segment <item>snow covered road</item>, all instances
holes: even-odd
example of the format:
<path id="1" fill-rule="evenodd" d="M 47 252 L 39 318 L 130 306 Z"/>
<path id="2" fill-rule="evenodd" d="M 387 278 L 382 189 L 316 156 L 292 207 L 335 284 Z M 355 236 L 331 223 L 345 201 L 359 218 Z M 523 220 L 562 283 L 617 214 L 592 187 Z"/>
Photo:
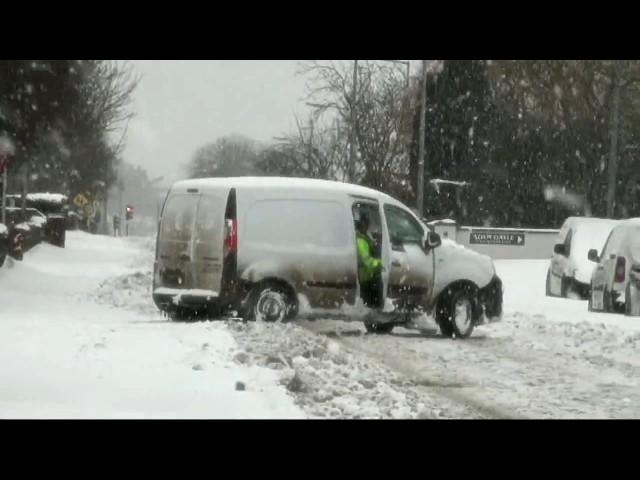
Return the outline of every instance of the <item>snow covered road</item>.
<path id="1" fill-rule="evenodd" d="M 496 266 L 505 286 L 505 314 L 502 322 L 477 328 L 470 340 L 441 339 L 434 323 L 428 321 L 423 332 L 398 328 L 390 335 L 367 335 L 360 323 L 323 320 L 276 324 L 229 322 L 171 323 L 160 316 L 150 298 L 153 239 L 117 239 L 70 232 L 66 250 L 41 244 L 21 262 L 0 268 L 0 418 L 540 418 L 640 418 L 640 321 L 625 316 L 589 313 L 585 302 L 544 297 L 547 261 L 496 261 Z M 246 391 L 236 391 L 236 382 L 244 383 Z"/>
<path id="2" fill-rule="evenodd" d="M 295 394 L 311 416 L 431 418 L 640 418 L 640 357 L 640 321 L 620 315 L 589 313 L 585 301 L 554 299 L 545 297 L 544 284 L 548 261 L 496 261 L 496 267 L 505 284 L 505 314 L 502 322 L 481 327 L 467 340 L 442 339 L 435 324 L 421 332 L 397 328 L 392 335 L 366 335 L 363 327 L 357 323 L 329 321 L 299 322 L 295 325 L 246 326 L 237 328 L 236 339 L 247 348 L 272 355 L 276 352 L 287 356 L 305 388 Z"/>
<path id="3" fill-rule="evenodd" d="M 0 270 L 0 418 L 298 418 L 305 417 L 271 371 L 255 366 L 240 365 L 233 361 L 237 346 L 223 323 L 173 324 L 163 319 L 150 301 L 149 293 L 154 244 L 152 239 L 119 239 L 68 231 L 67 248 L 61 249 L 43 243 L 26 255 L 23 262 L 11 262 Z M 236 382 L 242 382 L 246 390 L 236 390 Z"/>

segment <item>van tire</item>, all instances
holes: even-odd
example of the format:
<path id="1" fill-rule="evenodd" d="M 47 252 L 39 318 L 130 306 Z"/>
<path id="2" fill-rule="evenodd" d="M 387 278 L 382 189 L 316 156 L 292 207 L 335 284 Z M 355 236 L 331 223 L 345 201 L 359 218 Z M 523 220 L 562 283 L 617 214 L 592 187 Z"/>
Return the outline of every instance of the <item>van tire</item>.
<path id="1" fill-rule="evenodd" d="M 380 323 L 365 321 L 364 324 L 366 329 L 368 333 L 377 334 L 390 334 L 394 328 L 395 325 L 392 323 Z"/>
<path id="2" fill-rule="evenodd" d="M 243 311 L 243 318 L 248 321 L 261 321 L 273 323 L 280 322 L 284 322 L 293 318 L 297 315 L 298 307 L 295 297 L 290 288 L 279 282 L 268 281 L 259 283 L 253 287 L 248 296 Z"/>
<path id="3" fill-rule="evenodd" d="M 560 297 L 563 298 L 568 298 L 568 294 L 570 289 L 571 279 L 567 279 L 563 274 L 561 281 L 561 292 Z"/>
<path id="4" fill-rule="evenodd" d="M 444 291 L 438 303 L 436 311 L 436 321 L 440 329 L 442 336 L 450 338 L 468 338 L 473 332 L 476 322 L 478 314 L 478 290 L 472 284 L 463 284 L 456 287 L 451 287 Z M 466 313 L 468 319 L 465 326 L 458 325 L 455 319 L 457 313 Z"/>

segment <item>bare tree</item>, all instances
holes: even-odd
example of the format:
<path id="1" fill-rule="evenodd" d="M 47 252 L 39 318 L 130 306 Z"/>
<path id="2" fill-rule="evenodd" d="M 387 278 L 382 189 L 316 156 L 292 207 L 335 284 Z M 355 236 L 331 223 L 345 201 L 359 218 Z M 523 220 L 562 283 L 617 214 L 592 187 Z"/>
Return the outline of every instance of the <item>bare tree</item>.
<path id="1" fill-rule="evenodd" d="M 347 176 L 348 162 L 349 161 L 345 135 L 344 131 L 340 127 L 340 122 L 338 118 L 328 125 L 322 123 L 312 116 L 305 125 L 299 118 L 295 117 L 296 131 L 288 135 L 276 139 L 276 144 L 262 152 L 260 161 L 261 169 L 266 173 L 335 180 L 345 180 Z"/>
<path id="2" fill-rule="evenodd" d="M 404 71 L 397 65 L 372 61 L 358 61 L 355 91 L 353 87 L 354 80 L 352 66 L 343 62 L 320 62 L 314 61 L 302 66 L 300 72 L 309 78 L 308 90 L 316 118 L 333 113 L 354 135 L 357 160 L 352 173 L 348 168 L 345 180 L 382 189 L 389 190 L 406 179 L 408 172 L 408 160 L 407 121 L 410 104 L 405 84 L 406 80 Z M 348 140 L 344 146 L 348 152 L 350 146 Z"/>
<path id="3" fill-rule="evenodd" d="M 188 173 L 191 178 L 200 178 L 222 176 L 240 176 L 261 174 L 257 165 L 258 155 L 258 147 L 253 141 L 245 137 L 236 135 L 219 138 L 215 142 L 204 145 L 197 150 L 188 166 Z"/>

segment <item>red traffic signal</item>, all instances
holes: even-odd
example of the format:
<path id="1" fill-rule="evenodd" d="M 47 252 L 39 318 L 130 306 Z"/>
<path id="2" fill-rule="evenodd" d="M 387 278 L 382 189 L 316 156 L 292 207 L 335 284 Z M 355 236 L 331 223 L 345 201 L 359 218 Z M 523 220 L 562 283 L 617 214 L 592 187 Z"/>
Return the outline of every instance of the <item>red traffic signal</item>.
<path id="1" fill-rule="evenodd" d="M 134 211 L 134 207 L 130 205 L 127 205 L 126 208 L 126 219 L 127 221 L 132 219 L 133 217 Z"/>

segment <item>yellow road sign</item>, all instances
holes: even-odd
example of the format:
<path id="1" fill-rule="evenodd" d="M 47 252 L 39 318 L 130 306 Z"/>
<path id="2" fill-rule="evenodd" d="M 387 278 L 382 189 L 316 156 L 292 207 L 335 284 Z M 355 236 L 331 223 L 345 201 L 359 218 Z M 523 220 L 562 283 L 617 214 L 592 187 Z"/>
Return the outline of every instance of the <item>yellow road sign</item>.
<path id="1" fill-rule="evenodd" d="M 80 208 L 83 208 L 89 204 L 89 200 L 86 197 L 86 196 L 81 193 L 79 193 L 79 194 L 75 196 L 74 201 L 73 199 L 74 204 Z"/>

